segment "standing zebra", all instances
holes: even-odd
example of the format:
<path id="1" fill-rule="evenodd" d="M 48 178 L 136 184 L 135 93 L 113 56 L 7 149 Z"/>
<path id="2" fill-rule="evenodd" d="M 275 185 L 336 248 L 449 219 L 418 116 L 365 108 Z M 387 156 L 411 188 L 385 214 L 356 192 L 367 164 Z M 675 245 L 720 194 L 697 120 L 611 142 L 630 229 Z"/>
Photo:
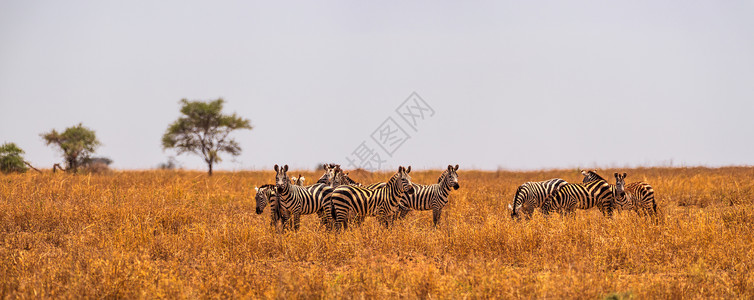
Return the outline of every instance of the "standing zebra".
<path id="1" fill-rule="evenodd" d="M 568 184 L 565 180 L 558 178 L 545 181 L 533 182 L 527 182 L 519 186 L 514 197 L 513 203 L 508 206 L 511 211 L 511 218 L 515 219 L 520 218 L 520 212 L 522 208 L 527 220 L 530 218 L 535 208 L 541 208 L 546 198 L 551 195 L 557 192 L 563 185 Z"/>
<path id="2" fill-rule="evenodd" d="M 414 192 L 410 176 L 411 167 L 405 168 L 400 166 L 398 170 L 387 182 L 383 187 L 372 189 L 350 185 L 342 185 L 336 188 L 332 193 L 330 198 L 333 206 L 333 217 L 336 230 L 340 227 L 347 228 L 348 215 L 352 213 L 358 218 L 362 219 L 366 216 L 377 216 L 379 222 L 386 226 L 389 226 L 389 218 L 397 211 L 403 193 L 408 193 L 410 194 Z"/>
<path id="3" fill-rule="evenodd" d="M 616 208 L 622 209 L 632 209 L 638 214 L 657 215 L 657 207 L 652 186 L 645 182 L 636 182 L 625 184 L 626 173 L 621 174 L 615 173 L 616 181 L 616 185 L 620 183 L 624 184 L 624 188 L 625 194 L 617 194 L 615 200 Z M 582 170 L 582 175 L 584 175 L 584 182 L 595 180 L 605 180 L 601 176 L 596 173 L 596 170 L 592 170 L 588 171 Z"/>
<path id="4" fill-rule="evenodd" d="M 573 213 L 575 209 L 588 209 L 597 206 L 602 213 L 607 217 L 611 217 L 614 204 L 613 194 L 609 184 L 603 180 L 596 180 L 585 183 L 567 183 L 561 186 L 558 191 L 547 197 L 541 209 L 544 214 L 548 214 L 552 211 L 558 211 L 562 214 L 569 214 Z"/>
<path id="5" fill-rule="evenodd" d="M 282 223 L 284 230 L 287 221 L 290 217 L 290 213 L 286 210 L 280 207 L 279 200 L 275 192 L 275 185 L 271 184 L 266 184 L 259 187 L 255 188 L 256 192 L 255 198 L 257 206 L 256 209 L 256 214 L 262 214 L 267 204 L 269 203 L 271 214 L 271 221 L 270 225 L 273 227 L 277 227 L 278 220 Z"/>
<path id="6" fill-rule="evenodd" d="M 440 176 L 437 184 L 428 185 L 412 184 L 414 191 L 412 194 L 404 194 L 401 200 L 401 205 L 397 214 L 395 215 L 399 218 L 404 218 L 410 210 L 418 210 L 422 211 L 433 210 L 433 223 L 435 227 L 440 220 L 442 210 L 448 202 L 448 196 L 451 188 L 457 191 L 459 187 L 457 171 L 459 166 L 448 165 L 448 167 Z"/>
<path id="7" fill-rule="evenodd" d="M 329 218 L 330 214 L 329 196 L 333 189 L 325 184 L 318 183 L 304 187 L 290 184 L 290 181 L 287 175 L 288 164 L 281 168 L 275 164 L 274 169 L 276 172 L 276 187 L 280 202 L 280 206 L 289 211 L 293 220 L 293 229 L 298 231 L 300 223 L 300 216 L 313 213 L 317 213 L 323 225 L 329 227 L 330 222 Z"/>

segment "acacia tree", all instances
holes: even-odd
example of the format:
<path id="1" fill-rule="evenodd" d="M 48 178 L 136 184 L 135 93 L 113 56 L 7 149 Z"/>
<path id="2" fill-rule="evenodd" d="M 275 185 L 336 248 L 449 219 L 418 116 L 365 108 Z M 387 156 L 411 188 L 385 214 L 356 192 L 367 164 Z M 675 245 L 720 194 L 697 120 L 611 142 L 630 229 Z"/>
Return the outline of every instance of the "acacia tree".
<path id="1" fill-rule="evenodd" d="M 61 150 L 65 161 L 67 172 L 77 173 L 79 167 L 85 164 L 98 146 L 101 144 L 96 137 L 95 132 L 85 127 L 80 123 L 76 126 L 67 128 L 63 133 L 58 133 L 54 128 L 51 132 L 41 134 L 47 145 L 55 145 Z"/>
<path id="2" fill-rule="evenodd" d="M 237 142 L 229 137 L 230 132 L 239 129 L 252 129 L 249 120 L 240 117 L 235 114 L 223 116 L 222 111 L 224 100 L 220 98 L 209 102 L 181 100 L 181 112 L 182 116 L 170 125 L 162 138 L 163 149 L 176 149 L 179 155 L 185 153 L 193 153 L 202 157 L 208 166 L 208 173 L 211 177 L 213 170 L 213 165 L 221 161 L 219 152 L 226 152 L 234 156 L 240 155 L 242 149 Z"/>
<path id="3" fill-rule="evenodd" d="M 25 162 L 22 156 L 24 151 L 18 147 L 17 147 L 15 143 L 4 143 L 0 148 L 0 170 L 4 173 L 18 172 L 22 173 L 27 171 L 29 169 L 25 166 Z"/>

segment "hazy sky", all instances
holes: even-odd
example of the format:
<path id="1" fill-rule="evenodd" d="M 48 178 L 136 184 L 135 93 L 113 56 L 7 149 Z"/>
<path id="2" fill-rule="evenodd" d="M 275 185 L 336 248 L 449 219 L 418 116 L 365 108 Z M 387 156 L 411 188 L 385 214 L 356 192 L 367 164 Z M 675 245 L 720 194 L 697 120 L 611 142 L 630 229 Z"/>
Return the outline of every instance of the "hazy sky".
<path id="1" fill-rule="evenodd" d="M 438 168 L 453 163 L 465 169 L 529 169 L 603 166 L 704 165 L 754 165 L 754 1 L 501 1 L 483 2 L 453 1 L 320 1 L 259 3 L 207 1 L 1 1 L 0 6 L 0 142 L 14 142 L 26 151 L 26 158 L 36 166 L 47 168 L 62 160 L 55 149 L 45 146 L 39 134 L 54 128 L 60 130 L 80 122 L 95 131 L 103 144 L 97 154 L 112 158 L 116 169 L 151 169 L 175 152 L 162 150 L 160 140 L 168 125 L 179 116 L 179 99 L 210 100 L 222 97 L 227 101 L 225 110 L 249 118 L 255 129 L 234 134 L 244 150 L 238 158 L 227 157 L 217 169 L 233 170 L 270 168 L 275 162 L 310 169 L 320 162 L 343 162 L 364 142 L 384 158 L 383 168 L 412 164 L 415 168 Z M 411 136 L 390 157 L 369 137 L 389 116 Z M 412 131 L 394 110 L 415 91 L 435 110 Z M 206 168 L 198 157 L 184 155 L 177 158 L 187 168 Z"/>

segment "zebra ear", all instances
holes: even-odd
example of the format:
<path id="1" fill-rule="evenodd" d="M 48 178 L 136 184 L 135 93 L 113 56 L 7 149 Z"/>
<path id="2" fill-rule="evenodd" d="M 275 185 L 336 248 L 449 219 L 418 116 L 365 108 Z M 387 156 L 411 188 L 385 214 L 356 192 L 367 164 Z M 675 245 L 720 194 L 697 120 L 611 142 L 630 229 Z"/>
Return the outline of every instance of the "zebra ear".
<path id="1" fill-rule="evenodd" d="M 627 173 L 624 172 L 623 175 L 624 178 L 627 177 Z"/>
<path id="2" fill-rule="evenodd" d="M 615 178 L 619 178 L 619 174 L 617 172 L 615 173 L 614 174 Z"/>
<path id="3" fill-rule="evenodd" d="M 258 192 L 259 188 L 255 186 L 255 192 Z"/>
<path id="4" fill-rule="evenodd" d="M 588 175 L 586 170 L 583 170 L 582 168 L 581 173 L 583 176 L 587 176 Z"/>
<path id="5" fill-rule="evenodd" d="M 459 165 L 457 163 L 454 168 L 455 172 L 456 171 L 459 169 Z"/>
<path id="6" fill-rule="evenodd" d="M 403 170 L 403 166 L 399 166 L 398 172 L 402 172 Z"/>
<path id="7" fill-rule="evenodd" d="M 279 166 L 277 164 L 274 166 L 274 170 L 277 172 L 279 172 Z"/>
<path id="8" fill-rule="evenodd" d="M 453 166 L 452 165 L 448 165 L 448 168 L 446 168 L 450 171 L 454 170 L 453 169 Z"/>
<path id="9" fill-rule="evenodd" d="M 289 169 L 287 163 L 283 168 L 284 172 L 287 172 L 288 170 Z"/>
<path id="10" fill-rule="evenodd" d="M 410 173 L 411 169 L 411 166 L 408 166 L 407 170 L 406 168 L 406 173 Z"/>

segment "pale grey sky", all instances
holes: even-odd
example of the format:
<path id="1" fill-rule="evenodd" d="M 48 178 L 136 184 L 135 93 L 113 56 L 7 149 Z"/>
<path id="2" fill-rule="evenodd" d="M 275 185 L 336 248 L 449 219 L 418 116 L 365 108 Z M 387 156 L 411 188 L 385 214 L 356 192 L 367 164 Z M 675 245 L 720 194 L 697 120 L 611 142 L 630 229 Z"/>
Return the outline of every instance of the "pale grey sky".
<path id="1" fill-rule="evenodd" d="M 15 142 L 27 152 L 26 158 L 36 166 L 48 168 L 62 159 L 56 149 L 45 146 L 39 134 L 54 128 L 60 130 L 81 122 L 96 132 L 103 145 L 97 154 L 112 158 L 116 169 L 151 169 L 174 152 L 161 150 L 160 139 L 169 124 L 178 117 L 179 99 L 208 100 L 224 97 L 227 111 L 249 118 L 256 129 L 235 134 L 245 151 L 237 158 L 226 157 L 217 169 L 233 170 L 270 168 L 275 163 L 288 163 L 294 168 L 313 168 L 318 162 L 343 162 L 388 117 L 398 118 L 394 110 L 415 90 L 435 111 L 390 158 L 384 167 L 412 164 L 415 168 L 436 168 L 458 163 L 465 169 L 527 169 L 608 166 L 699 165 L 753 165 L 754 155 L 754 1 L 739 1 L 455 1 L 301 2 L 141 1 L 1 1 L 0 6 L 0 142 Z M 187 168 L 204 169 L 200 158 L 185 155 L 177 157 Z"/>

